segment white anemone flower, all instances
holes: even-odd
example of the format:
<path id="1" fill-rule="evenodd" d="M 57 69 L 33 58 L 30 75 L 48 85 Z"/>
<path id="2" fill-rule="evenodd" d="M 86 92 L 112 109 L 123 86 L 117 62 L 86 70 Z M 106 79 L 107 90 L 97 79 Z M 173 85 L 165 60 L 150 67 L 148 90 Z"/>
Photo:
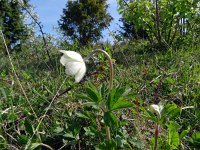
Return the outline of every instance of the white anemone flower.
<path id="1" fill-rule="evenodd" d="M 157 113 L 161 118 L 161 112 L 163 109 L 163 105 L 157 105 L 153 104 L 151 105 L 150 106 L 150 111 L 153 112 Z"/>
<path id="2" fill-rule="evenodd" d="M 65 65 L 65 71 L 67 75 L 70 75 L 75 76 L 75 82 L 77 82 L 77 83 L 81 81 L 81 80 L 84 76 L 86 72 L 86 66 L 84 61 L 82 57 L 79 53 L 73 51 L 69 51 L 61 50 L 59 51 L 64 54 L 61 58 L 60 61 L 60 62 L 64 67 Z"/>

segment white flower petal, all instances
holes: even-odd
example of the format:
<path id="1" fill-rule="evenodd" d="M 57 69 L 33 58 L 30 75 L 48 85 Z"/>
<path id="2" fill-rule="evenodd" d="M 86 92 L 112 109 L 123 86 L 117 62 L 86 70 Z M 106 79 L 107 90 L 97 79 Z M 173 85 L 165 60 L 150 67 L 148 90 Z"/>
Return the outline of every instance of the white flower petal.
<path id="1" fill-rule="evenodd" d="M 84 76 L 86 72 L 86 66 L 84 61 L 82 57 L 79 53 L 72 51 L 68 51 L 60 50 L 64 55 L 61 57 L 60 62 L 61 64 L 65 66 L 65 71 L 67 75 L 71 75 L 75 76 L 75 82 L 80 82 L 81 80 Z"/>
<path id="2" fill-rule="evenodd" d="M 65 71 L 67 75 L 76 75 L 78 73 L 82 66 L 83 62 L 82 62 L 70 61 L 72 62 L 67 62 L 65 65 Z"/>
<path id="3" fill-rule="evenodd" d="M 60 60 L 60 62 L 64 67 L 66 63 L 69 62 L 69 59 L 66 59 L 64 55 L 63 55 Z"/>
<path id="4" fill-rule="evenodd" d="M 82 57 L 79 53 L 72 51 L 58 50 L 64 54 L 63 56 L 68 60 L 68 59 L 71 60 L 82 62 L 83 62 L 83 58 Z"/>
<path id="5" fill-rule="evenodd" d="M 151 106 L 150 104 L 150 109 L 152 112 L 156 112 L 156 113 L 160 114 L 160 109 L 158 105 L 152 104 Z"/>
<path id="6" fill-rule="evenodd" d="M 82 65 L 80 69 L 75 76 L 75 82 L 77 82 L 77 83 L 81 81 L 81 80 L 84 76 L 86 72 L 86 68 L 85 63 L 82 63 Z"/>

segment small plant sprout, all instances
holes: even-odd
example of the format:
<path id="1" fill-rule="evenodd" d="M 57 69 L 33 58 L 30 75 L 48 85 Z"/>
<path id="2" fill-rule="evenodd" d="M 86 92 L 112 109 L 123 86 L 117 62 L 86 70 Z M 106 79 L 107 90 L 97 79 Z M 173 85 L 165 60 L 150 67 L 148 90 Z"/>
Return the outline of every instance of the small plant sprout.
<path id="1" fill-rule="evenodd" d="M 64 55 L 61 57 L 60 62 L 64 67 L 65 65 L 65 71 L 67 75 L 70 75 L 75 76 L 75 82 L 77 83 L 81 81 L 81 80 L 84 76 L 86 72 L 86 66 L 84 61 L 82 57 L 79 53 L 73 51 L 69 51 L 61 50 L 59 51 L 64 54 Z"/>
<path id="2" fill-rule="evenodd" d="M 88 54 L 88 56 L 83 59 L 81 55 L 78 53 L 73 51 L 69 51 L 61 50 L 59 51 L 64 54 L 61 58 L 60 61 L 63 66 L 65 66 L 65 71 L 67 75 L 70 75 L 75 76 L 75 82 L 79 83 L 84 76 L 86 72 L 86 67 L 85 62 L 89 60 L 95 53 L 103 53 L 107 58 L 109 62 L 110 72 L 109 90 L 110 91 L 112 90 L 113 86 L 113 75 L 114 77 L 113 65 L 112 60 L 108 53 L 106 51 L 99 49 L 97 49 Z M 108 141 L 109 140 L 111 140 L 110 129 L 107 125 L 106 128 L 106 132 Z M 105 114 L 107 109 L 108 108 L 105 108 Z"/>

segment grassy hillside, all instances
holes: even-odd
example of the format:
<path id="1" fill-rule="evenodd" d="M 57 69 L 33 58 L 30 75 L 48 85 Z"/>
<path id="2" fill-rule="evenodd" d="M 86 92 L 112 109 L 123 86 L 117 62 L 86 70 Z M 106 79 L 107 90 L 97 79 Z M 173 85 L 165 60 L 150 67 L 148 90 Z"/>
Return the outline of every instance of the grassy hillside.
<path id="1" fill-rule="evenodd" d="M 106 105 L 106 101 L 113 92 L 109 93 L 107 88 L 109 75 L 109 70 L 106 59 L 103 55 L 99 55 L 87 64 L 87 74 L 81 83 L 77 84 L 74 83 L 74 78 L 66 75 L 63 67 L 59 62 L 61 54 L 53 49 L 51 55 L 51 60 L 49 61 L 44 52 L 35 50 L 32 47 L 25 52 L 11 54 L 14 69 L 10 64 L 8 56 L 4 55 L 0 58 L 0 123 L 1 127 L 0 134 L 0 149 L 7 149 L 95 149 L 136 149 L 153 149 L 155 146 L 155 128 L 159 124 L 158 145 L 158 149 L 192 149 L 200 147 L 200 47 L 154 52 L 145 51 L 145 47 L 126 44 L 126 45 L 114 47 L 111 46 L 106 49 L 112 56 L 114 63 L 115 74 L 114 81 L 114 89 L 117 91 L 114 97 L 121 96 L 132 105 L 107 112 L 104 112 L 101 106 Z M 150 104 L 162 104 L 164 108 L 160 115 L 155 110 L 151 112 Z M 98 92 L 103 93 L 101 96 L 103 100 L 97 103 L 94 98 Z M 106 139 L 107 135 L 106 126 L 110 128 L 111 136 L 112 140 L 108 141 Z M 85 49 L 80 52 L 85 56 L 92 49 Z M 122 89 L 126 89 L 123 94 Z"/>

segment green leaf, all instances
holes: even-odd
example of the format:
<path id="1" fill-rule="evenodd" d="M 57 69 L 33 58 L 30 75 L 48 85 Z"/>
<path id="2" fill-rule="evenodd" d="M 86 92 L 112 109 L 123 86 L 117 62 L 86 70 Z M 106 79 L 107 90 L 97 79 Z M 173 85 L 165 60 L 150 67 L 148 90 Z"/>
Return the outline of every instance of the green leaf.
<path id="1" fill-rule="evenodd" d="M 96 147 L 95 146 L 95 150 L 117 150 L 117 142 L 114 140 L 110 140 L 108 141 L 107 139 L 106 141 L 101 143 Z"/>
<path id="2" fill-rule="evenodd" d="M 33 134 L 33 127 L 31 123 L 26 119 L 24 123 L 25 129 L 27 132 L 28 133 L 31 135 Z"/>
<path id="3" fill-rule="evenodd" d="M 167 79 L 166 77 L 166 82 L 170 84 L 174 84 L 175 82 L 174 78 L 168 77 Z"/>
<path id="4" fill-rule="evenodd" d="M 193 145 L 195 145 L 195 147 L 199 147 L 200 145 L 200 132 L 196 132 L 192 134 Z"/>
<path id="5" fill-rule="evenodd" d="M 83 93 L 79 94 L 76 94 L 76 98 L 78 98 L 84 100 L 93 101 L 89 96 Z"/>
<path id="6" fill-rule="evenodd" d="M 88 102 L 81 104 L 86 107 L 91 107 L 95 109 L 99 109 L 99 104 L 95 102 Z"/>
<path id="7" fill-rule="evenodd" d="M 130 91 L 130 89 L 126 90 L 125 88 L 119 88 L 115 89 L 112 89 L 109 94 L 108 98 L 107 103 L 106 103 L 109 110 L 112 111 L 110 110 L 115 110 L 125 108 L 131 107 L 133 106 L 132 103 L 124 101 L 126 100 L 127 93 L 128 94 Z"/>
<path id="8" fill-rule="evenodd" d="M 90 118 L 87 114 L 88 113 L 83 113 L 85 112 L 81 113 L 76 113 L 77 116 L 81 118 L 87 119 L 91 119 Z"/>
<path id="9" fill-rule="evenodd" d="M 27 144 L 29 138 L 27 136 L 23 135 L 19 135 L 18 142 L 21 144 Z"/>
<path id="10" fill-rule="evenodd" d="M 114 126 L 118 124 L 118 120 L 116 116 L 111 112 L 108 112 L 104 113 L 104 114 L 103 118 L 106 125 L 112 127 L 110 126 Z"/>
<path id="11" fill-rule="evenodd" d="M 196 132 L 192 134 L 192 138 L 198 140 L 200 140 L 200 132 Z"/>
<path id="12" fill-rule="evenodd" d="M 96 128 L 92 127 L 84 127 L 86 137 L 87 136 L 94 136 L 98 134 L 98 132 Z"/>
<path id="13" fill-rule="evenodd" d="M 141 114 L 142 116 L 154 122 L 158 122 L 158 120 L 156 116 L 153 114 L 155 113 L 153 113 L 150 111 L 149 111 L 143 107 L 139 107 L 143 112 L 143 114 Z"/>
<path id="14" fill-rule="evenodd" d="M 180 135 L 180 140 L 186 136 L 189 132 L 190 131 L 190 127 L 189 125 L 187 129 L 182 131 Z"/>
<path id="15" fill-rule="evenodd" d="M 100 92 L 102 99 L 106 99 L 104 98 L 106 97 L 108 92 L 108 88 L 105 84 L 101 84 L 100 87 Z"/>
<path id="16" fill-rule="evenodd" d="M 98 102 L 99 100 L 98 94 L 92 89 L 90 88 L 86 88 L 86 91 L 89 97 L 92 101 Z"/>
<path id="17" fill-rule="evenodd" d="M 125 95 L 122 95 L 125 93 L 126 89 L 124 88 L 117 88 L 115 94 L 114 95 L 114 99 L 118 100 L 120 98 Z"/>
<path id="18" fill-rule="evenodd" d="M 116 90 L 117 89 L 112 89 L 109 94 L 108 97 L 108 99 L 106 103 L 109 110 L 111 110 L 111 108 L 114 102 L 114 97 Z"/>
<path id="19" fill-rule="evenodd" d="M 168 144 L 170 145 L 171 149 L 177 149 L 180 143 L 179 135 L 178 132 L 178 128 L 180 128 L 180 127 L 177 123 L 173 122 L 170 122 L 170 124 L 166 126 L 168 126 Z"/>
<path id="20" fill-rule="evenodd" d="M 11 123 L 12 121 L 17 119 L 18 117 L 18 116 L 15 112 L 11 112 L 10 114 L 9 112 L 8 118 Z"/>
<path id="21" fill-rule="evenodd" d="M 165 105 L 165 106 L 161 112 L 161 118 L 164 119 L 168 118 L 173 119 L 180 115 L 181 111 L 181 107 L 180 109 L 176 104 L 172 103 L 173 104 L 169 104 Z"/>
<path id="22" fill-rule="evenodd" d="M 86 88 L 86 91 L 89 98 L 93 101 L 98 102 L 102 99 L 100 94 L 99 93 L 97 89 L 94 85 L 90 83 Z"/>
<path id="23" fill-rule="evenodd" d="M 169 144 L 170 144 L 172 149 L 177 149 L 177 148 L 179 145 L 179 136 L 177 131 L 173 130 L 172 130 L 170 131 L 169 132 Z"/>
<path id="24" fill-rule="evenodd" d="M 127 108 L 131 107 L 134 105 L 130 102 L 128 102 L 120 100 L 121 101 L 119 101 L 112 106 L 111 110 L 114 110 Z"/>
<path id="25" fill-rule="evenodd" d="M 76 137 L 72 134 L 74 133 L 70 132 L 65 134 L 62 136 L 69 138 L 76 139 Z"/>
<path id="26" fill-rule="evenodd" d="M 33 150 L 37 148 L 37 147 L 41 145 L 41 143 L 32 143 L 30 149 L 31 150 Z"/>
<path id="27" fill-rule="evenodd" d="M 55 134 L 56 132 L 57 134 L 62 132 L 63 130 L 64 129 L 60 127 L 56 127 L 54 130 Z"/>

